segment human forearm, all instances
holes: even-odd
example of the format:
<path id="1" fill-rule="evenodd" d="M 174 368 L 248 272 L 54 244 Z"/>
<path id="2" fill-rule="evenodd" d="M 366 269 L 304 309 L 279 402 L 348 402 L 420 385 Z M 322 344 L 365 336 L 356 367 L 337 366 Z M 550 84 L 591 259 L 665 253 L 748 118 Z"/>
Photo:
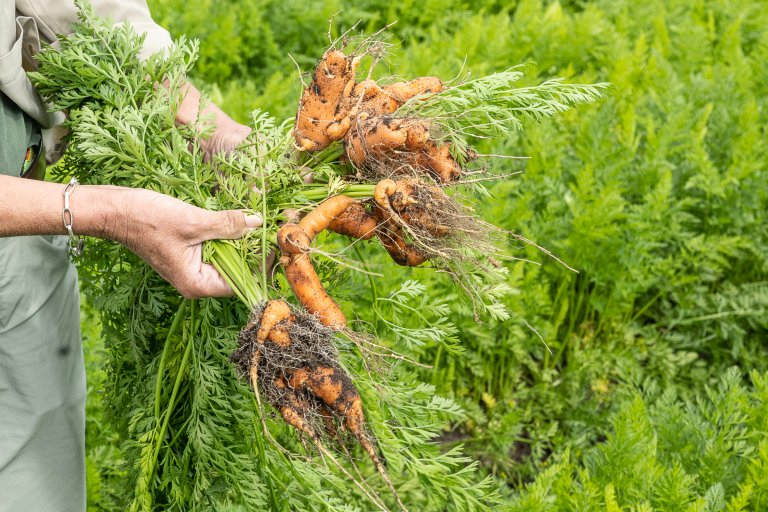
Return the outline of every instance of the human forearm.
<path id="1" fill-rule="evenodd" d="M 70 196 L 70 208 L 73 214 L 73 230 L 77 234 L 110 239 L 121 243 L 142 258 L 186 297 L 224 296 L 232 293 L 229 287 L 213 267 L 202 262 L 202 242 L 213 239 L 236 239 L 262 224 L 258 216 L 246 216 L 240 211 L 209 211 L 190 205 L 172 197 L 146 190 L 107 186 L 78 186 Z M 0 236 L 65 234 L 62 216 L 64 185 L 0 176 L 0 193 L 4 197 L 0 204 Z"/>
<path id="2" fill-rule="evenodd" d="M 0 202 L 0 236 L 43 235 L 62 234 L 66 233 L 62 217 L 64 185 L 4 176 L 0 176 L 0 190 L 3 196 Z M 75 215 L 73 226 L 75 231 L 79 234 L 103 238 L 111 238 L 107 225 L 107 219 L 116 219 L 118 210 L 125 199 L 124 188 L 105 186 L 79 186 L 70 197 L 70 206 Z"/>

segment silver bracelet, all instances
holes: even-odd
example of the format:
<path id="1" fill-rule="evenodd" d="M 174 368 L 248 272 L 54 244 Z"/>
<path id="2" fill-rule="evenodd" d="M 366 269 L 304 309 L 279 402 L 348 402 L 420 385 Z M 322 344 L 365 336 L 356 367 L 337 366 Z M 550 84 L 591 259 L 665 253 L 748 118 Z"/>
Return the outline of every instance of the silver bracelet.
<path id="1" fill-rule="evenodd" d="M 66 186 L 63 193 L 64 201 L 64 208 L 62 214 L 63 223 L 69 238 L 69 251 L 73 256 L 78 257 L 82 255 L 84 246 L 84 239 L 75 235 L 73 231 L 73 226 L 74 218 L 72 210 L 70 208 L 70 197 L 74 192 L 75 188 L 78 183 L 77 179 L 74 176 Z"/>

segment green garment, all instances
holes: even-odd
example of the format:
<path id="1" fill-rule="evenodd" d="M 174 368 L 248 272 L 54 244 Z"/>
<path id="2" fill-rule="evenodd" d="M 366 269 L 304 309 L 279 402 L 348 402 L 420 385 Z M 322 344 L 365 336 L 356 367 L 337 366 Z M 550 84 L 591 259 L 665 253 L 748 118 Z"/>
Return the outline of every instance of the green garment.
<path id="1" fill-rule="evenodd" d="M 66 236 L 29 236 L 25 237 L 0 238 L 0 512 L 82 512 L 86 510 L 85 479 L 85 373 L 79 327 L 79 300 L 76 271 L 68 257 Z M 0 174 L 19 175 L 30 139 L 35 129 L 32 121 L 0 92 Z"/>

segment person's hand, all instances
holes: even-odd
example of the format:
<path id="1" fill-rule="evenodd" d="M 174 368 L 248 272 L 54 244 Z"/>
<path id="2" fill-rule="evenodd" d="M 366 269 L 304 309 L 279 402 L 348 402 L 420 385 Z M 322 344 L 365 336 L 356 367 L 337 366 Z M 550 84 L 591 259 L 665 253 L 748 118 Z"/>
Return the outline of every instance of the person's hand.
<path id="1" fill-rule="evenodd" d="M 216 154 L 230 152 L 250 134 L 250 128 L 236 122 L 224 112 L 215 103 L 209 103 L 201 109 L 201 93 L 190 83 L 185 83 L 184 88 L 184 97 L 176 113 L 176 119 L 179 124 L 194 124 L 196 131 L 201 132 L 205 129 L 210 129 L 209 134 L 201 140 L 201 146 L 205 154 L 205 158 L 209 160 Z"/>
<path id="2" fill-rule="evenodd" d="M 233 295 L 232 290 L 213 266 L 202 262 L 202 242 L 214 239 L 236 239 L 245 235 L 248 231 L 259 227 L 262 223 L 260 216 L 246 216 L 243 212 L 235 210 L 214 212 L 195 207 L 172 197 L 146 190 L 111 187 L 115 195 L 115 211 L 104 222 L 107 237 L 123 244 L 147 262 L 186 298 L 219 297 Z"/>
<path id="3" fill-rule="evenodd" d="M 240 124 L 227 117 L 219 119 L 215 129 L 211 135 L 201 141 L 201 147 L 205 154 L 205 158 L 209 161 L 217 154 L 226 154 L 231 152 L 250 134 L 251 130 L 249 127 Z"/>

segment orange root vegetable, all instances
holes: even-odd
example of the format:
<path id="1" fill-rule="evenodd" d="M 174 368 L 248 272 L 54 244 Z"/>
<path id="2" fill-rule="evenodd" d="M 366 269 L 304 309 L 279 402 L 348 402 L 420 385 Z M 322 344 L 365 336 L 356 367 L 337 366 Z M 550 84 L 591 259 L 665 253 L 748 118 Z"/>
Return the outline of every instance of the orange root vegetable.
<path id="1" fill-rule="evenodd" d="M 310 412 L 310 407 L 308 402 L 299 398 L 292 389 L 289 388 L 284 377 L 280 376 L 274 380 L 274 386 L 283 393 L 282 400 L 283 404 L 279 406 L 279 410 L 285 422 L 302 432 L 315 441 L 317 436 L 312 428 L 309 424 L 306 419 Z"/>
<path id="2" fill-rule="evenodd" d="M 289 305 L 285 302 L 281 300 L 273 300 L 268 302 L 263 311 L 260 318 L 260 322 L 257 334 L 257 340 L 262 344 L 267 338 L 267 337 L 279 323 L 290 319 L 292 314 Z"/>
<path id="3" fill-rule="evenodd" d="M 329 229 L 336 233 L 351 237 L 356 239 L 369 240 L 376 234 L 378 227 L 378 222 L 376 218 L 366 210 L 365 206 L 358 202 L 354 202 L 345 209 L 343 213 L 332 220 L 329 225 Z"/>
<path id="4" fill-rule="evenodd" d="M 411 121 L 405 124 L 406 132 L 407 130 L 406 143 L 406 147 L 409 151 L 413 152 L 429 148 L 431 143 L 430 134 L 430 128 L 429 123 L 422 121 Z"/>
<path id="5" fill-rule="evenodd" d="M 350 117 L 371 117 L 392 114 L 407 101 L 417 96 L 427 96 L 440 92 L 445 88 L 438 77 L 422 77 L 406 82 L 399 82 L 388 85 L 381 88 L 375 81 L 368 79 L 356 84 L 351 95 L 347 100 L 347 106 Z"/>
<path id="6" fill-rule="evenodd" d="M 380 158 L 395 151 L 417 151 L 423 148 L 428 139 L 428 125 L 424 122 L 408 122 L 388 116 L 358 120 L 351 129 L 344 141 L 347 156 L 351 162 L 357 166 L 362 166 L 370 159 Z"/>
<path id="7" fill-rule="evenodd" d="M 377 117 L 360 121 L 351 129 L 344 141 L 345 148 L 347 156 L 352 163 L 358 167 L 363 166 L 372 155 L 382 155 L 405 147 L 408 136 L 407 130 L 401 129 L 402 121 L 389 117 L 381 118 Z"/>
<path id="8" fill-rule="evenodd" d="M 308 390 L 332 411 L 340 415 L 344 420 L 345 427 L 357 438 L 365 438 L 364 429 L 364 418 L 361 401 L 358 393 L 348 376 L 338 369 L 327 366 L 319 366 L 311 369 L 302 368 L 286 372 L 286 379 L 291 388 L 297 390 Z"/>
<path id="9" fill-rule="evenodd" d="M 356 129 L 349 133 L 351 134 L 344 141 L 345 158 L 356 167 L 362 167 L 366 160 L 367 156 L 365 142 L 363 137 L 356 134 L 357 130 Z"/>
<path id="10" fill-rule="evenodd" d="M 426 96 L 438 93 L 444 91 L 444 84 L 438 77 L 421 77 L 410 81 L 393 83 L 383 87 L 383 92 L 397 101 L 401 107 L 401 105 L 412 98 L 421 95 Z"/>
<path id="11" fill-rule="evenodd" d="M 394 214 L 405 225 L 415 229 L 423 231 L 436 238 L 440 238 L 449 235 L 450 228 L 441 222 L 441 214 L 452 208 L 450 200 L 440 188 L 424 184 L 416 180 L 410 179 L 403 179 L 396 182 L 390 180 L 380 182 L 380 186 L 375 189 L 375 199 L 379 207 L 389 212 L 389 220 Z"/>
<path id="12" fill-rule="evenodd" d="M 381 225 L 378 231 L 378 237 L 393 259 L 400 265 L 417 266 L 430 258 L 429 254 L 422 249 L 406 243 L 403 232 L 407 226 L 409 233 L 417 232 L 433 239 L 443 238 L 449 234 L 451 228 L 443 223 L 442 216 L 453 209 L 452 203 L 440 188 L 422 183 L 413 179 L 403 179 L 396 182 L 388 179 L 380 181 L 374 191 L 374 200 L 378 208 L 377 214 L 381 220 Z"/>
<path id="13" fill-rule="evenodd" d="M 311 240 L 324 230 L 338 217 L 342 215 L 349 206 L 355 203 L 355 200 L 347 196 L 341 195 L 336 195 L 324 201 L 318 206 L 302 218 L 298 225 Z"/>
<path id="14" fill-rule="evenodd" d="M 460 177 L 462 170 L 460 166 L 450 153 L 450 147 L 447 145 L 437 146 L 433 144 L 427 149 L 417 158 L 415 163 L 417 166 L 431 171 L 440 182 L 447 183 L 453 182 Z"/>
<path id="15" fill-rule="evenodd" d="M 429 136 L 429 121 L 396 116 L 397 109 L 413 98 L 425 99 L 444 90 L 444 84 L 436 77 L 422 77 L 406 82 L 399 82 L 380 87 L 374 80 L 354 81 L 359 58 L 345 56 L 341 51 L 329 50 L 317 66 L 311 84 L 304 90 L 295 122 L 294 135 L 298 149 L 306 151 L 316 151 L 326 148 L 330 143 L 343 139 L 346 156 L 356 167 L 376 166 L 388 161 L 399 162 L 391 166 L 393 171 L 428 171 L 437 180 L 446 183 L 456 180 L 462 172 L 446 145 L 440 145 Z"/>
<path id="16" fill-rule="evenodd" d="M 306 253 L 309 249 L 312 240 L 298 224 L 290 223 L 284 225 L 278 230 L 277 237 L 278 245 L 283 255 L 296 255 Z"/>
<path id="17" fill-rule="evenodd" d="M 312 264 L 308 254 L 312 238 L 298 224 L 286 224 L 278 232 L 278 245 L 283 255 L 280 260 L 284 267 L 286 277 L 296 297 L 309 312 L 317 315 L 322 323 L 335 329 L 343 329 L 346 325 L 346 319 L 340 308 L 325 290 Z M 315 236 L 323 223 L 328 224 L 333 217 L 319 214 L 307 222 L 306 226 Z M 344 202 L 338 201 L 336 207 Z"/>
<path id="18" fill-rule="evenodd" d="M 429 122 L 405 120 L 384 116 L 359 120 L 352 126 L 344 140 L 346 155 L 355 166 L 378 165 L 388 169 L 397 174 L 417 174 L 421 171 L 426 171 L 436 180 L 443 183 L 450 183 L 459 178 L 462 171 L 460 166 L 451 154 L 449 145 L 438 145 L 430 136 Z"/>
<path id="19" fill-rule="evenodd" d="M 429 256 L 424 252 L 406 243 L 403 237 L 402 230 L 388 226 L 380 231 L 378 235 L 381 242 L 393 260 L 398 264 L 402 266 L 417 266 L 428 260 Z"/>
<path id="20" fill-rule="evenodd" d="M 401 506 L 405 511 L 377 450 L 376 441 L 366 431 L 366 422 L 361 398 L 351 379 L 339 365 L 331 330 L 319 323 L 317 318 L 302 312 L 294 312 L 282 299 L 269 302 L 257 312 L 240 334 L 240 346 L 230 359 L 235 363 L 241 375 L 250 377 L 250 382 L 258 396 L 264 396 L 279 412 L 284 421 L 311 439 L 324 455 L 330 455 L 323 443 L 330 439 L 342 443 L 341 448 L 348 454 L 336 425 L 337 420 L 353 436 L 367 454 Z M 283 339 L 283 332 L 287 337 L 286 343 L 274 343 L 274 338 Z"/>
<path id="21" fill-rule="evenodd" d="M 351 106 L 350 113 L 352 117 L 364 114 L 368 117 L 391 114 L 407 101 L 417 96 L 428 96 L 442 91 L 444 87 L 441 81 L 435 77 L 422 77 L 406 82 L 399 82 L 381 87 L 373 80 L 367 80 L 357 83 L 349 100 Z"/>
<path id="22" fill-rule="evenodd" d="M 412 179 L 404 179 L 397 182 L 387 179 L 379 182 L 374 191 L 374 207 L 370 213 L 365 205 L 346 196 L 340 195 L 329 198 L 309 213 L 297 224 L 286 224 L 278 232 L 278 245 L 283 254 L 280 260 L 284 267 L 286 277 L 296 297 L 309 312 L 317 315 L 321 322 L 335 329 L 343 329 L 346 325 L 346 319 L 338 305 L 325 290 L 312 264 L 309 253 L 312 240 L 321 232 L 326 229 L 358 239 L 370 240 L 375 233 L 396 264 L 407 266 L 417 266 L 428 260 L 430 256 L 428 252 L 407 242 L 403 231 L 407 228 L 409 235 L 425 233 L 432 238 L 440 238 L 449 234 L 449 227 L 443 224 L 436 212 L 445 212 L 449 203 L 448 197 L 438 187 L 426 185 Z"/>
<path id="23" fill-rule="evenodd" d="M 353 95 L 351 98 L 351 107 L 354 108 L 353 101 L 361 101 L 365 102 L 374 98 L 380 94 L 382 90 L 374 80 L 367 79 L 356 84 L 353 90 Z"/>
<path id="24" fill-rule="evenodd" d="M 397 493 L 390 481 L 385 467 L 378 455 L 374 444 L 365 432 L 365 420 L 360 396 L 348 376 L 336 368 L 319 366 L 310 370 L 305 368 L 295 370 L 287 374 L 288 386 L 295 390 L 308 390 L 333 412 L 337 414 L 343 418 L 345 428 L 355 437 L 360 445 L 365 451 L 396 497 Z"/>
<path id="25" fill-rule="evenodd" d="M 294 135 L 297 145 L 301 150 L 314 151 L 323 149 L 336 140 L 340 140 L 346 133 L 350 126 L 350 121 L 347 110 L 340 107 L 351 94 L 355 85 L 355 75 L 359 59 L 345 56 L 341 51 L 330 50 L 326 52 L 316 69 L 311 84 L 305 89 L 301 99 L 295 122 Z"/>
<path id="26" fill-rule="evenodd" d="M 393 112 L 402 105 L 389 94 L 385 94 L 375 81 L 371 80 L 366 80 L 357 84 L 353 90 L 353 94 L 348 101 L 350 116 L 354 118 L 361 117 L 363 118 L 381 114 L 388 114 Z"/>
<path id="27" fill-rule="evenodd" d="M 291 343 L 289 331 L 287 325 L 277 325 L 268 333 L 267 339 L 276 345 L 281 348 L 285 348 L 290 347 Z"/>
<path id="28" fill-rule="evenodd" d="M 313 267 L 308 254 L 295 255 L 290 262 L 283 261 L 287 277 L 298 300 L 303 304 L 308 304 L 307 309 L 312 313 L 318 315 L 318 319 L 324 324 L 336 330 L 342 330 L 346 325 L 346 318 L 338 305 L 324 289 Z"/>
<path id="29" fill-rule="evenodd" d="M 325 325 L 337 330 L 343 329 L 346 325 L 346 318 L 336 302 L 328 295 L 315 271 L 308 254 L 301 254 L 289 256 L 282 256 L 281 261 L 285 269 L 286 278 L 289 282 L 296 297 L 307 309 L 311 313 L 317 315 L 319 320 Z"/>
<path id="30" fill-rule="evenodd" d="M 376 220 L 366 212 L 364 207 L 347 196 L 337 195 L 325 201 L 307 215 L 297 224 L 286 224 L 278 232 L 278 246 L 283 254 L 281 261 L 284 267 L 286 277 L 296 297 L 309 312 L 317 315 L 321 322 L 337 330 L 346 326 L 346 318 L 336 303 L 326 292 L 312 264 L 308 254 L 312 240 L 322 231 L 330 228 L 356 237 L 368 239 L 373 235 L 376 229 Z"/>
<path id="31" fill-rule="evenodd" d="M 380 208 L 386 212 L 391 213 L 392 209 L 390 205 L 390 196 L 394 194 L 397 190 L 397 183 L 393 180 L 389 179 L 385 179 L 378 182 L 374 190 L 374 199 Z"/>

